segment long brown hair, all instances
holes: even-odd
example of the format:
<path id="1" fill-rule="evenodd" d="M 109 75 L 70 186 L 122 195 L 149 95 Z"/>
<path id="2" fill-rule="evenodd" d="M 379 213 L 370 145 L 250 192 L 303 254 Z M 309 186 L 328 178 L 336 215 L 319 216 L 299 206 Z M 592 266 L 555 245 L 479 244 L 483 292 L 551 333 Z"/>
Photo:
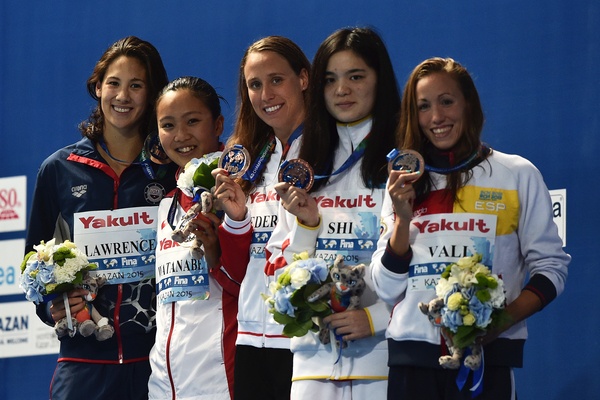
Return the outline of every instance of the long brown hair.
<path id="1" fill-rule="evenodd" d="M 116 59 L 122 56 L 131 57 L 139 60 L 146 70 L 148 87 L 147 106 L 140 127 L 140 134 L 144 139 L 149 133 L 157 130 L 154 106 L 155 101 L 159 92 L 168 82 L 167 74 L 159 53 L 155 47 L 150 43 L 133 36 L 129 36 L 117 41 L 108 48 L 96 64 L 94 69 L 87 81 L 87 91 L 97 104 L 88 119 L 79 124 L 79 129 L 83 135 L 97 142 L 102 136 L 104 129 L 104 117 L 100 103 L 100 99 L 96 94 L 97 84 L 102 82 L 109 67 Z"/>
<path id="2" fill-rule="evenodd" d="M 299 76 L 303 70 L 310 71 L 310 62 L 298 45 L 289 39 L 281 36 L 268 36 L 257 41 L 248 47 L 240 63 L 238 83 L 237 116 L 234 130 L 228 141 L 228 145 L 239 144 L 248 150 L 252 160 L 255 160 L 258 155 L 274 134 L 273 128 L 266 124 L 255 112 L 250 101 L 244 70 L 249 53 L 255 52 L 272 51 L 286 59 L 293 71 Z M 240 181 L 241 186 L 245 193 L 251 192 L 256 184 L 246 181 Z M 304 90 L 304 104 L 307 104 L 308 93 Z"/>
<path id="3" fill-rule="evenodd" d="M 411 73 L 405 86 L 402 101 L 400 122 L 397 133 L 398 147 L 404 149 L 413 149 L 424 155 L 427 164 L 427 149 L 430 145 L 427 138 L 420 128 L 418 112 L 418 102 L 416 96 L 416 88 L 418 81 L 427 76 L 438 73 L 446 74 L 457 82 L 465 100 L 466 104 L 462 134 L 458 142 L 453 149 L 456 160 L 464 160 L 481 148 L 481 134 L 484 122 L 484 116 L 478 93 L 472 78 L 466 68 L 451 58 L 443 58 L 435 57 L 426 60 L 417 65 Z M 466 171 L 455 171 L 447 175 L 447 186 L 454 199 L 459 188 L 463 186 L 472 175 L 470 169 Z M 431 191 L 432 183 L 429 175 L 426 171 L 422 178 L 416 182 L 415 187 L 418 199 L 426 195 Z"/>

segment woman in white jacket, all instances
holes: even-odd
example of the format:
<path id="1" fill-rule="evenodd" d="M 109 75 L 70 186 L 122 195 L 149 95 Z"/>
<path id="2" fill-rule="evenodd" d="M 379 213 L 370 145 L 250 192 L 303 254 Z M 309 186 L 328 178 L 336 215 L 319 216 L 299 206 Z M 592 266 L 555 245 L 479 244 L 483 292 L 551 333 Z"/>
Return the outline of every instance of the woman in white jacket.
<path id="1" fill-rule="evenodd" d="M 440 267 L 478 252 L 494 274 L 502 277 L 507 301 L 507 323 L 479 338 L 484 350 L 483 391 L 478 399 L 515 399 L 513 367 L 522 367 L 523 346 L 527 335 L 525 319 L 545 306 L 563 291 L 570 257 L 564 253 L 557 229 L 553 221 L 550 197 L 540 172 L 527 160 L 491 149 L 480 141 L 484 118 L 477 90 L 467 70 L 453 59 L 433 58 L 424 61 L 413 70 L 404 90 L 399 136 L 401 148 L 415 150 L 423 155 L 426 166 L 422 174 L 391 171 L 382 216 L 384 229 L 373 257 L 372 274 L 378 295 L 395 308 L 387 331 L 390 369 L 388 399 L 471 399 L 471 377 L 460 391 L 457 384 L 458 370 L 440 368 L 439 357 L 449 353 L 439 331 L 418 308 L 419 301 L 427 303 L 436 297 L 435 284 L 441 275 Z"/>
<path id="2" fill-rule="evenodd" d="M 237 269 L 241 265 L 247 269 L 240 288 L 235 363 L 235 400 L 288 400 L 289 396 L 292 366 L 292 355 L 289 349 L 290 340 L 282 334 L 282 327 L 274 321 L 260 295 L 267 292 L 269 282 L 275 278 L 272 273 L 265 273 L 265 246 L 277 222 L 277 211 L 279 202 L 273 187 L 277 182 L 279 167 L 299 145 L 305 113 L 310 63 L 300 48 L 290 39 L 279 36 L 267 36 L 248 46 L 240 64 L 238 88 L 238 114 L 234 131 L 228 142 L 228 146 L 240 145 L 247 149 L 252 162 L 244 176 L 233 179 L 222 169 L 216 171 L 216 195 L 219 204 L 225 211 L 225 218 L 218 231 L 222 252 L 237 260 L 225 267 Z M 249 244 L 243 245 L 245 237 Z"/>
<path id="3" fill-rule="evenodd" d="M 384 185 L 387 175 L 386 151 L 393 146 L 400 102 L 399 93 L 391 61 L 381 38 L 372 29 L 355 28 L 337 30 L 321 44 L 314 58 L 309 91 L 310 104 L 299 156 L 313 166 L 318 178 L 309 192 L 283 182 L 275 186 L 281 200 L 279 223 L 267 246 L 269 257 L 267 268 L 281 272 L 281 268 L 292 261 L 293 254 L 308 251 L 332 264 L 338 254 L 344 255 L 346 265 L 369 263 L 380 231 L 379 216 L 385 191 Z M 377 297 L 367 275 L 367 288 L 361 299 L 361 309 L 333 314 L 323 320 L 349 343 L 338 360 L 338 349 L 335 344 L 322 345 L 316 333 L 293 338 L 291 348 L 294 353 L 292 399 L 380 399 L 385 397 L 387 382 L 387 349 L 383 334 L 389 318 L 389 307 Z"/>

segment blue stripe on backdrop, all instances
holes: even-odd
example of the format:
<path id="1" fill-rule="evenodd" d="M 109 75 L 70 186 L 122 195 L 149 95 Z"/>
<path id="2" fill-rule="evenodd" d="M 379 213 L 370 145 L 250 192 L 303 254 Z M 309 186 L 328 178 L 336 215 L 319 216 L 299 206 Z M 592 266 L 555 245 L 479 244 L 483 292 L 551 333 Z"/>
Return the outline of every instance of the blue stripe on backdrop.
<path id="1" fill-rule="evenodd" d="M 162 54 L 170 77 L 197 74 L 213 84 L 225 99 L 226 136 L 234 123 L 237 75 L 240 59 L 246 46 L 263 35 L 276 34 L 291 37 L 312 58 L 320 42 L 335 29 L 351 25 L 370 25 L 376 27 L 388 45 L 399 83 L 403 84 L 414 65 L 430 56 L 452 56 L 474 73 L 486 115 L 484 140 L 496 149 L 525 156 L 540 169 L 550 189 L 567 189 L 569 209 L 567 251 L 574 257 L 566 292 L 541 314 L 530 318 L 530 339 L 526 345 L 525 368 L 516 372 L 519 399 L 594 399 L 600 391 L 600 381 L 596 377 L 600 348 L 596 337 L 600 329 L 596 301 L 591 298 L 597 279 L 595 258 L 600 214 L 591 199 L 600 198 L 595 176 L 600 139 L 600 116 L 598 109 L 600 50 L 600 4 L 597 0 L 465 1 L 451 2 L 440 0 L 404 2 L 393 0 L 381 0 L 367 4 L 361 0 L 345 0 L 288 2 L 223 0 L 218 2 L 132 0 L 127 2 L 108 0 L 100 2 L 63 2 L 4 0 L 0 6 L 0 177 L 27 175 L 28 199 L 32 193 L 38 166 L 51 152 L 80 138 L 76 125 L 88 115 L 93 105 L 85 89 L 85 82 L 99 56 L 115 39 L 132 34 L 153 42 Z M 46 399 L 57 355 L 0 359 L 0 399 Z M 0 233 L 0 241 L 16 237 L 12 233 Z"/>

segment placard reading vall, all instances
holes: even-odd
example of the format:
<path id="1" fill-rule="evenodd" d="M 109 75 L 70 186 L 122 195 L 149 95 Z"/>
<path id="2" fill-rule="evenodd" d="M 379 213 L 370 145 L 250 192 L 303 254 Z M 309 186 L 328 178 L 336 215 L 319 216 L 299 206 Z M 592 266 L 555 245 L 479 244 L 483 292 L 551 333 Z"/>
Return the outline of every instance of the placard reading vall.
<path id="1" fill-rule="evenodd" d="M 91 274 L 105 277 L 108 284 L 130 283 L 154 277 L 157 221 L 157 207 L 137 207 L 114 210 L 106 210 L 77 213 L 74 217 L 74 241 L 77 245 L 86 255 L 89 261 L 98 264 L 98 269 Z"/>

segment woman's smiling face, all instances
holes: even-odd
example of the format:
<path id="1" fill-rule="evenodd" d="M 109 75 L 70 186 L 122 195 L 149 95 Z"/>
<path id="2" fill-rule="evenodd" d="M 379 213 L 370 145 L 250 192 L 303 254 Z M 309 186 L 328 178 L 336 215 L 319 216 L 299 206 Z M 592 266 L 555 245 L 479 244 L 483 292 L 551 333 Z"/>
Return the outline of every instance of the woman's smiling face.
<path id="1" fill-rule="evenodd" d="M 162 145 L 169 158 L 183 168 L 192 158 L 200 158 L 206 154 L 218 151 L 219 147 L 219 137 L 223 130 L 223 115 L 215 119 L 210 110 L 202 100 L 197 97 L 188 89 L 181 89 L 166 92 L 159 101 L 156 109 L 159 131 L 159 137 Z"/>
<path id="2" fill-rule="evenodd" d="M 463 124 L 466 108 L 466 102 L 458 83 L 448 74 L 444 72 L 436 72 L 420 79 L 416 85 L 416 96 L 420 129 L 435 147 L 441 150 L 448 150 L 453 148 L 462 136 L 463 130 Z"/>
<path id="3" fill-rule="evenodd" d="M 140 122 L 148 107 L 148 93 L 146 69 L 139 60 L 133 57 L 120 56 L 109 65 L 103 80 L 96 85 L 96 94 L 100 99 L 100 103 L 105 123 L 104 131 L 119 131 L 126 135 L 132 132 L 137 134 Z"/>
<path id="4" fill-rule="evenodd" d="M 296 74 L 286 59 L 273 51 L 255 51 L 248 54 L 244 69 L 244 73 L 250 101 L 255 112 L 267 125 L 271 126 L 278 137 L 286 139 L 304 119 L 304 101 L 303 92 L 307 89 L 308 81 L 308 71 L 303 69 L 299 75 Z"/>

